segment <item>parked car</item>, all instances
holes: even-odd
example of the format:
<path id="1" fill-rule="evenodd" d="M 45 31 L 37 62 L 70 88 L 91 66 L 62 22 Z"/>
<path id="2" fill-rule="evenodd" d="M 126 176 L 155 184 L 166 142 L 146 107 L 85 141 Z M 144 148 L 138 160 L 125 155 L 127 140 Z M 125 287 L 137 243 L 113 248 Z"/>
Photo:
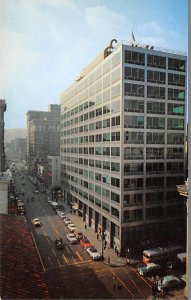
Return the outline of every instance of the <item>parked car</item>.
<path id="1" fill-rule="evenodd" d="M 72 244 L 76 244 L 77 242 L 77 240 L 74 234 L 72 233 L 70 233 L 66 235 L 67 240 Z"/>
<path id="2" fill-rule="evenodd" d="M 93 260 L 97 260 L 101 259 L 101 255 L 94 246 L 90 246 L 92 247 L 87 248 L 86 252 L 87 250 L 87 252 Z"/>
<path id="3" fill-rule="evenodd" d="M 149 276 L 155 275 L 159 273 L 161 269 L 160 265 L 154 263 L 150 263 L 145 266 L 141 267 L 138 268 L 138 273 L 142 276 L 146 275 Z"/>
<path id="4" fill-rule="evenodd" d="M 63 239 L 61 237 L 60 239 L 56 239 L 55 241 L 55 245 L 57 249 L 63 249 L 64 247 Z"/>
<path id="5" fill-rule="evenodd" d="M 62 219 L 66 218 L 66 214 L 64 212 L 60 212 L 59 214 L 58 212 L 59 217 Z"/>
<path id="6" fill-rule="evenodd" d="M 85 237 L 80 240 L 80 245 L 85 249 L 86 249 L 92 246 L 89 240 Z"/>
<path id="7" fill-rule="evenodd" d="M 71 223 L 67 225 L 69 226 L 68 227 L 71 232 L 74 232 L 75 229 L 77 229 L 75 224 Z"/>
<path id="8" fill-rule="evenodd" d="M 185 264 L 181 262 L 181 260 L 177 258 L 177 259 L 172 260 L 172 261 L 167 262 L 167 268 L 171 270 L 177 269 L 184 268 Z"/>
<path id="9" fill-rule="evenodd" d="M 35 194 L 39 194 L 39 190 L 37 189 L 35 190 L 34 191 Z"/>
<path id="10" fill-rule="evenodd" d="M 72 222 L 67 218 L 66 218 L 62 221 L 66 224 L 64 225 L 68 225 Z"/>
<path id="11" fill-rule="evenodd" d="M 163 292 L 166 291 L 170 290 L 170 289 L 182 287 L 185 285 L 183 281 L 177 277 L 172 275 L 167 275 L 169 276 L 164 276 L 162 282 L 160 281 L 157 285 L 158 290 Z"/>
<path id="12" fill-rule="evenodd" d="M 81 231 L 77 231 L 79 230 L 77 229 L 74 230 L 74 235 L 75 235 L 78 241 L 82 239 L 83 237 L 83 235 Z"/>
<path id="13" fill-rule="evenodd" d="M 35 227 L 40 227 L 41 225 L 41 223 L 39 219 L 37 218 L 35 218 L 35 220 L 34 218 L 32 222 Z"/>

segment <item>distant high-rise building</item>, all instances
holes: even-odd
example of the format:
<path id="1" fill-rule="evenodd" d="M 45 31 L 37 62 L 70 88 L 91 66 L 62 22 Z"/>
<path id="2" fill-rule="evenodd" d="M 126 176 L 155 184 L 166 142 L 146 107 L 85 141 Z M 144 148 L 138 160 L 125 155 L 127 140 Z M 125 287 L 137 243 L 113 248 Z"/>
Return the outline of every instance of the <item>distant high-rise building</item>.
<path id="1" fill-rule="evenodd" d="M 53 105 L 53 104 L 49 106 L 49 111 L 28 111 L 27 114 L 27 163 L 28 167 L 34 168 L 38 164 L 46 164 L 48 155 L 60 155 L 60 105 Z"/>
<path id="2" fill-rule="evenodd" d="M 4 113 L 6 110 L 7 106 L 5 100 L 1 100 L 0 98 L 0 171 L 5 171 L 5 159 L 4 142 Z"/>
<path id="3" fill-rule="evenodd" d="M 179 199 L 179 195 L 176 189 L 176 184 L 183 184 L 185 179 L 186 159 L 185 153 L 186 131 L 186 74 L 187 58 L 184 54 L 158 49 L 149 46 L 118 44 L 115 50 L 112 44 L 117 40 L 113 40 L 108 48 L 83 71 L 75 83 L 62 93 L 61 98 L 61 182 L 66 198 L 73 203 L 88 224 L 97 231 L 105 232 L 107 241 L 111 247 L 116 247 L 124 253 L 128 249 L 130 250 L 138 245 L 140 241 L 154 239 L 160 241 L 172 241 L 183 235 L 184 204 Z"/>

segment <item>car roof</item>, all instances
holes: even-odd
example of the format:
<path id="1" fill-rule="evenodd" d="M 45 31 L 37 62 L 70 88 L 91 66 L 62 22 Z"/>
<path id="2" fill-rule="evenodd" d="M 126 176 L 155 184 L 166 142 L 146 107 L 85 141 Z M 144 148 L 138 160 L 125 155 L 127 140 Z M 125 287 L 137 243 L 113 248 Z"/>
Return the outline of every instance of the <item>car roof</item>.
<path id="1" fill-rule="evenodd" d="M 176 276 L 170 275 L 165 276 L 163 277 L 163 281 L 167 281 L 166 282 L 173 280 L 179 280 Z"/>

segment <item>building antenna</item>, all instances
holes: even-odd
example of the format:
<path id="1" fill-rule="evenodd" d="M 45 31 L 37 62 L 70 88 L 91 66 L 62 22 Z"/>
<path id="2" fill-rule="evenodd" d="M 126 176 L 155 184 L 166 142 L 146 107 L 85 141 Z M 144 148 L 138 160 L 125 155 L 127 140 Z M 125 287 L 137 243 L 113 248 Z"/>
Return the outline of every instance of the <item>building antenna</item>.
<path id="1" fill-rule="evenodd" d="M 132 30 L 131 35 L 131 45 L 134 46 L 135 42 L 135 37 L 133 32 L 133 28 Z"/>

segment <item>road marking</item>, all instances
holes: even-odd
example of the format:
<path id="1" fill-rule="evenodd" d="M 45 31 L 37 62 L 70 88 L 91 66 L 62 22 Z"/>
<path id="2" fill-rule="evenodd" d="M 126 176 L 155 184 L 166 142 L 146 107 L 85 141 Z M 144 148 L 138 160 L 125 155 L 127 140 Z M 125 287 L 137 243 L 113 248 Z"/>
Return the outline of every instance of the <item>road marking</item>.
<path id="1" fill-rule="evenodd" d="M 59 234 L 57 230 L 55 228 L 55 231 L 59 237 Z"/>
<path id="2" fill-rule="evenodd" d="M 51 265 L 52 265 L 52 262 L 50 257 L 48 257 L 48 260 Z"/>
<path id="3" fill-rule="evenodd" d="M 57 261 L 59 265 L 60 267 L 61 265 L 61 264 L 59 260 L 58 259 L 57 257 Z"/>
<path id="4" fill-rule="evenodd" d="M 37 252 L 39 256 L 39 258 L 41 262 L 44 272 L 45 272 L 45 268 L 41 257 L 39 251 L 35 240 L 32 232 L 31 233 L 36 249 L 37 249 Z"/>
<path id="5" fill-rule="evenodd" d="M 73 258 L 75 265 L 77 263 L 74 257 L 72 255 L 72 260 Z"/>
<path id="6" fill-rule="evenodd" d="M 146 283 L 147 283 L 148 286 L 151 287 L 153 286 L 149 284 L 144 278 L 144 277 L 139 275 L 140 278 Z M 136 273 L 137 273 L 136 270 L 135 271 L 132 267 L 131 270 L 135 272 Z"/>
<path id="7" fill-rule="evenodd" d="M 83 261 L 83 259 L 77 251 L 76 252 L 76 253 L 80 260 Z"/>
<path id="8" fill-rule="evenodd" d="M 69 264 L 69 260 L 66 258 L 64 254 L 63 253 L 63 257 L 66 263 Z"/>
<path id="9" fill-rule="evenodd" d="M 70 254 L 70 251 L 68 247 L 66 245 L 65 247 L 66 249 L 69 254 Z"/>
<path id="10" fill-rule="evenodd" d="M 129 278 L 132 282 L 136 288 L 139 292 L 140 294 L 143 298 L 144 300 L 145 297 L 139 288 L 131 277 L 132 276 L 128 276 Z"/>
<path id="11" fill-rule="evenodd" d="M 56 254 L 53 248 L 52 249 L 52 250 L 56 258 Z"/>
<path id="12" fill-rule="evenodd" d="M 131 295 L 133 298 L 134 299 L 136 299 L 129 289 L 128 289 L 121 279 L 112 271 L 114 270 L 111 270 L 111 272 L 118 280 L 124 287 Z"/>

